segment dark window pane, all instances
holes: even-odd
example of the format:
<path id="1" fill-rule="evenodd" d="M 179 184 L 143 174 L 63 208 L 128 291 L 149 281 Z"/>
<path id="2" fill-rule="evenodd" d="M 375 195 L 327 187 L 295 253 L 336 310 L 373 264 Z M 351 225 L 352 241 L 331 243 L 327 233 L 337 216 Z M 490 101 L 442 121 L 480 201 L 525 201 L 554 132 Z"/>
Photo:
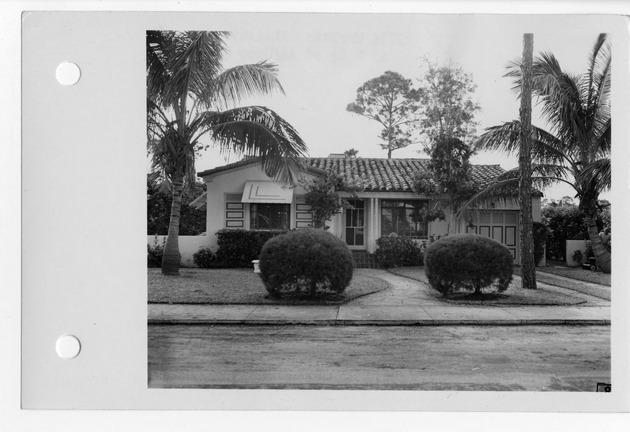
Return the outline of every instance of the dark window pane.
<path id="1" fill-rule="evenodd" d="M 400 236 L 415 238 L 426 238 L 428 231 L 428 224 L 419 222 L 414 214 L 420 208 L 427 205 L 427 201 L 421 200 L 383 200 L 381 203 L 381 236 L 387 236 L 393 232 Z"/>
<path id="2" fill-rule="evenodd" d="M 286 204 L 262 204 L 259 203 L 250 205 L 250 225 L 251 229 L 289 229 L 289 220 L 290 205 Z"/>

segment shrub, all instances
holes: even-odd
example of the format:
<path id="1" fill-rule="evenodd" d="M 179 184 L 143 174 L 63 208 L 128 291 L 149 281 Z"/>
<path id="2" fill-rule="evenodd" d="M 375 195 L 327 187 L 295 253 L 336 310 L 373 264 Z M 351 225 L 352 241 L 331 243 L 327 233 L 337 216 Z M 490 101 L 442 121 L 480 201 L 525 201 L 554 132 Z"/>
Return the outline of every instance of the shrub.
<path id="1" fill-rule="evenodd" d="M 215 267 L 216 261 L 216 256 L 209 247 L 201 247 L 197 252 L 193 254 L 193 260 L 196 266 L 200 268 L 211 268 Z"/>
<path id="2" fill-rule="evenodd" d="M 261 231 L 233 230 L 223 229 L 216 233 L 218 240 L 218 248 L 216 254 L 216 267 L 241 268 L 251 268 L 253 260 L 258 260 L 263 246 L 271 238 L 287 232 L 278 230 Z"/>
<path id="3" fill-rule="evenodd" d="M 378 262 L 386 268 L 408 266 L 418 266 L 423 264 L 423 254 L 419 246 L 412 240 L 408 238 L 398 237 L 382 237 L 376 240 L 377 245 L 376 256 Z"/>
<path id="4" fill-rule="evenodd" d="M 161 245 L 158 244 L 158 237 L 159 236 L 155 235 L 154 242 L 153 246 L 147 244 L 148 258 L 148 268 L 160 268 L 161 266 L 164 249 L 166 238 L 164 238 Z"/>
<path id="5" fill-rule="evenodd" d="M 477 235 L 461 234 L 444 237 L 429 246 L 425 254 L 425 271 L 430 284 L 433 288 L 446 295 L 457 290 L 473 290 L 477 294 L 481 294 L 482 289 L 493 286 L 500 292 L 507 289 L 512 279 L 513 263 L 513 256 L 506 247 L 494 240 Z"/>
<path id="6" fill-rule="evenodd" d="M 545 253 L 545 247 L 547 240 L 548 232 L 548 228 L 543 224 L 539 222 L 534 222 L 533 225 L 534 252 L 535 264 L 538 265 L 541 261 Z"/>
<path id="7" fill-rule="evenodd" d="M 290 232 L 270 239 L 264 246 L 260 258 L 260 276 L 268 292 L 276 298 L 286 294 L 293 295 L 317 296 L 335 293 L 339 294 L 343 292 L 350 282 L 353 272 L 353 260 L 352 255 L 346 244 L 333 235 L 322 230 L 310 229 L 304 229 Z"/>
<path id="8" fill-rule="evenodd" d="M 542 210 L 543 223 L 548 227 L 547 250 L 546 254 L 548 259 L 564 261 L 566 254 L 566 240 L 585 240 L 589 238 L 588 231 L 585 222 L 585 215 L 574 205 L 547 205 Z M 595 220 L 600 231 L 604 228 L 604 222 L 600 216 Z"/>

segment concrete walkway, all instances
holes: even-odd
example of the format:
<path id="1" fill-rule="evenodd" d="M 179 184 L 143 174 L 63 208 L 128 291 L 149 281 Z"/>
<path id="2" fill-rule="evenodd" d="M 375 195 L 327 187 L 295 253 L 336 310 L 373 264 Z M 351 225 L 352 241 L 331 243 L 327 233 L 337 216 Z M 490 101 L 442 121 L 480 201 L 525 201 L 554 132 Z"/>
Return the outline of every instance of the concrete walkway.
<path id="1" fill-rule="evenodd" d="M 290 324 L 313 325 L 536 325 L 553 324 L 610 325 L 610 302 L 582 293 L 575 294 L 588 300 L 589 306 L 520 306 L 506 305 L 486 306 L 458 305 L 440 301 L 417 287 L 419 282 L 382 270 L 369 270 L 370 275 L 384 280 L 390 284 L 390 288 L 384 291 L 356 299 L 344 305 L 326 306 L 232 305 L 210 305 L 148 304 L 148 324 L 190 324 L 285 325 Z M 549 289 L 563 289 L 545 285 Z"/>

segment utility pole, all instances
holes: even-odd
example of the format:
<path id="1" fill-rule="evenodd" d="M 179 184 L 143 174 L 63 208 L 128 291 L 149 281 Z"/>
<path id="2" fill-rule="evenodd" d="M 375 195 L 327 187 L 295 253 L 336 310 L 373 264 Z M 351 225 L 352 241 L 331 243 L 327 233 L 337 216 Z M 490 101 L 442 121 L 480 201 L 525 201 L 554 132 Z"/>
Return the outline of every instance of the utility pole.
<path id="1" fill-rule="evenodd" d="M 521 96 L 520 119 L 521 126 L 520 135 L 519 168 L 520 172 L 519 186 L 520 221 L 520 250 L 522 289 L 536 289 L 536 274 L 534 257 L 532 203 L 531 131 L 532 75 L 533 51 L 533 34 L 527 32 L 523 37 L 522 83 Z"/>

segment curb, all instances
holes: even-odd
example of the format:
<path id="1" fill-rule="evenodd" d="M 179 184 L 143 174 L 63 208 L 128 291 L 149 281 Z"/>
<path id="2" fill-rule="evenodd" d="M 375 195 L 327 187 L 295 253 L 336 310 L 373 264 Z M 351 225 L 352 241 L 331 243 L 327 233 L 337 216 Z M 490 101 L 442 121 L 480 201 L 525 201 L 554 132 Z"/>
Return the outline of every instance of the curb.
<path id="1" fill-rule="evenodd" d="M 148 319 L 148 325 L 203 325 L 240 326 L 282 326 L 289 325 L 312 326 L 534 326 L 548 325 L 550 326 L 561 325 L 590 326 L 594 325 L 605 326 L 611 326 L 611 320 L 601 319 L 558 319 L 526 320 L 219 320 L 197 319 Z"/>

